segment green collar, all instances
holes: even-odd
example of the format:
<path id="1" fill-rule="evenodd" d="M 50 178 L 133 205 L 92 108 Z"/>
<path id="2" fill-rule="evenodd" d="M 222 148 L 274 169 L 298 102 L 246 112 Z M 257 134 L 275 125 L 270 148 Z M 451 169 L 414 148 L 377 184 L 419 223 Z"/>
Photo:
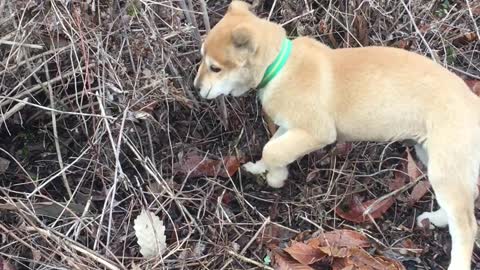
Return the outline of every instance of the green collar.
<path id="1" fill-rule="evenodd" d="M 257 87 L 258 89 L 262 89 L 263 88 L 281 71 L 289 57 L 291 53 L 292 49 L 292 41 L 287 38 L 283 41 L 280 51 L 278 55 L 271 65 L 269 65 L 260 83 Z"/>

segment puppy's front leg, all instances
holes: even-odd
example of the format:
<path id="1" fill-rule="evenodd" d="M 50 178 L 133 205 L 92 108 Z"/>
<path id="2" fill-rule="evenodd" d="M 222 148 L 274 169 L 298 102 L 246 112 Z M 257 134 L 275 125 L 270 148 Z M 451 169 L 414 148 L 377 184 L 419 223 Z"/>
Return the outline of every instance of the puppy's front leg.
<path id="1" fill-rule="evenodd" d="M 260 160 L 256 162 L 249 162 L 243 165 L 244 169 L 249 172 L 253 174 L 261 174 L 266 172 L 267 168 L 265 163 L 261 160 Z M 271 141 L 286 133 L 287 129 L 283 127 L 280 126 L 274 134 L 270 140 Z"/>
<path id="2" fill-rule="evenodd" d="M 300 157 L 315 150 L 319 149 L 335 140 L 334 132 L 330 131 L 325 132 L 325 134 L 317 134 L 314 136 L 308 132 L 302 129 L 295 128 L 287 131 L 285 133 L 270 141 L 266 144 L 263 150 L 261 162 L 263 163 L 268 171 L 267 178 L 268 184 L 272 187 L 279 188 L 283 186 L 285 181 L 288 176 L 288 171 L 286 166 Z"/>

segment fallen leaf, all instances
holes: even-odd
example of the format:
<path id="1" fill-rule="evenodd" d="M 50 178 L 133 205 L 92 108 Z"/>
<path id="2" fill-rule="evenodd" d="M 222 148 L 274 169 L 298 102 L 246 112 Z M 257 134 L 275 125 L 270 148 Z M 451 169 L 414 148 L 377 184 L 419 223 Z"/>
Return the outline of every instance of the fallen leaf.
<path id="1" fill-rule="evenodd" d="M 332 257 L 339 258 L 344 258 L 348 256 L 349 256 L 349 248 L 343 247 L 330 247 L 326 246 L 324 247 L 320 247 L 319 250 L 320 250 L 325 254 Z"/>
<path id="2" fill-rule="evenodd" d="M 416 255 L 423 253 L 423 249 L 418 247 L 411 239 L 407 238 L 400 243 L 400 248 L 399 253 L 404 254 L 411 253 L 418 254 Z"/>
<path id="3" fill-rule="evenodd" d="M 431 185 L 428 181 L 424 180 L 421 180 L 416 184 L 409 196 L 408 201 L 408 205 L 411 206 L 415 204 L 418 201 L 428 192 Z"/>
<path id="4" fill-rule="evenodd" d="M 271 136 L 273 136 L 277 130 L 277 127 L 272 119 L 266 114 L 264 110 L 262 110 L 262 113 L 265 121 L 267 125 L 267 127 L 269 131 Z"/>
<path id="5" fill-rule="evenodd" d="M 279 246 L 281 242 L 285 241 L 291 238 L 296 234 L 289 230 L 288 230 L 273 223 L 268 223 L 270 224 L 267 224 L 262 234 L 258 237 L 257 238 L 257 243 L 260 244 L 268 246 L 271 249 L 275 248 Z"/>
<path id="6" fill-rule="evenodd" d="M 142 208 L 141 214 L 136 217 L 133 227 L 137 238 L 137 242 L 140 247 L 140 253 L 145 257 L 153 257 L 164 252 L 167 246 L 166 244 L 165 227 L 160 219 L 153 212 L 143 209 Z"/>
<path id="7" fill-rule="evenodd" d="M 411 155 L 409 150 L 407 148 L 407 172 L 411 180 L 411 181 L 415 181 L 417 179 L 423 174 L 419 168 L 419 167 Z"/>
<path id="8" fill-rule="evenodd" d="M 294 242 L 291 246 L 284 249 L 289 255 L 299 262 L 304 265 L 309 265 L 314 263 L 323 259 L 326 255 L 321 249 L 301 242 Z"/>
<path id="9" fill-rule="evenodd" d="M 461 35 L 453 39 L 452 43 L 456 46 L 460 46 L 468 44 L 472 42 L 478 41 L 479 38 L 475 32 L 470 32 Z"/>
<path id="10" fill-rule="evenodd" d="M 237 157 L 232 156 L 228 156 L 224 158 L 225 165 L 228 176 L 232 176 L 237 172 L 240 167 L 242 160 L 237 158 Z"/>
<path id="11" fill-rule="evenodd" d="M 336 214 L 344 219 L 354 222 L 358 223 L 369 222 L 373 219 L 376 219 L 380 217 L 392 206 L 395 200 L 392 196 L 380 202 L 376 203 L 374 207 L 370 211 L 369 215 L 364 215 L 365 210 L 377 201 L 377 199 L 374 199 L 363 202 L 361 200 L 358 196 L 354 195 L 353 197 L 347 205 L 344 204 L 337 207 L 335 209 Z M 346 208 L 345 210 L 341 208 Z"/>
<path id="12" fill-rule="evenodd" d="M 0 270 L 15 270 L 16 268 L 10 263 L 6 260 L 4 260 L 1 256 L 0 258 Z"/>
<path id="13" fill-rule="evenodd" d="M 280 250 L 276 249 L 272 250 L 273 257 L 273 261 L 275 266 L 275 270 L 316 270 L 308 265 L 304 265 L 289 257 L 289 255 L 284 252 Z"/>
<path id="14" fill-rule="evenodd" d="M 336 155 L 343 158 L 347 157 L 349 153 L 350 153 L 353 148 L 353 144 L 349 142 L 347 143 L 337 143 L 336 146 Z"/>
<path id="15" fill-rule="evenodd" d="M 348 266 L 353 265 L 354 267 L 352 269 L 391 270 L 405 270 L 404 266 L 399 262 L 380 256 L 373 256 L 364 250 L 359 248 L 351 248 L 350 253 L 348 257 L 342 258 L 337 260 L 337 264 L 341 266 Z M 333 269 L 345 269 L 343 268 L 337 268 L 333 267 Z"/>
<path id="16" fill-rule="evenodd" d="M 406 50 L 410 50 L 410 49 L 412 45 L 412 41 L 411 40 L 407 40 L 401 39 L 403 40 L 399 40 L 394 43 L 393 46 L 399 48 Z"/>
<path id="17" fill-rule="evenodd" d="M 394 175 L 394 179 L 390 180 L 388 184 L 389 185 L 389 189 L 390 191 L 394 191 L 399 189 L 405 186 L 406 182 L 405 180 L 406 180 L 404 176 L 399 173 L 395 172 Z"/>
<path id="18" fill-rule="evenodd" d="M 480 81 L 476 80 L 470 80 L 466 79 L 468 80 L 464 80 L 465 82 L 469 87 L 472 91 L 474 93 L 478 96 L 480 96 Z"/>
<path id="19" fill-rule="evenodd" d="M 187 175 L 188 174 L 192 177 L 205 176 L 210 177 L 214 177 L 218 176 L 227 178 L 233 176 L 237 172 L 240 167 L 241 161 L 240 159 L 234 156 L 227 156 L 222 159 L 224 160 L 214 160 L 206 158 L 202 156 L 195 152 L 190 152 L 184 156 L 183 160 L 178 163 L 174 164 L 174 169 L 179 173 Z"/>
<path id="20" fill-rule="evenodd" d="M 312 246 L 319 247 L 325 246 L 330 247 L 370 247 L 371 244 L 367 237 L 360 233 L 352 230 L 341 229 L 343 230 L 337 230 L 323 233 L 319 236 L 311 239 L 307 241 L 307 244 Z"/>

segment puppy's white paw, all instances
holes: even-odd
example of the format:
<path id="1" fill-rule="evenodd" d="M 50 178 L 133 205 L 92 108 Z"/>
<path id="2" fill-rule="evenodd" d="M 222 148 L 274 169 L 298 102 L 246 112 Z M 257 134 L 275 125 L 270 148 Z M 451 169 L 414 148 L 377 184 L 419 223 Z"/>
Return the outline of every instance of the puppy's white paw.
<path id="1" fill-rule="evenodd" d="M 288 169 L 285 167 L 279 167 L 281 168 L 276 168 L 269 171 L 267 175 L 267 181 L 269 185 L 270 186 L 274 188 L 282 188 L 288 176 Z"/>
<path id="2" fill-rule="evenodd" d="M 255 162 L 257 163 L 249 162 L 247 163 L 242 166 L 245 170 L 253 174 L 261 174 L 265 172 L 266 170 L 266 166 L 264 162 L 260 160 L 260 161 Z"/>
<path id="3" fill-rule="evenodd" d="M 446 227 L 448 224 L 448 218 L 446 213 L 443 209 L 439 209 L 439 210 L 432 212 L 425 212 L 418 216 L 417 219 L 417 225 L 420 227 L 424 227 L 422 223 L 423 219 L 429 219 L 430 223 L 429 229 L 433 229 L 436 227 L 443 228 L 441 227 Z"/>

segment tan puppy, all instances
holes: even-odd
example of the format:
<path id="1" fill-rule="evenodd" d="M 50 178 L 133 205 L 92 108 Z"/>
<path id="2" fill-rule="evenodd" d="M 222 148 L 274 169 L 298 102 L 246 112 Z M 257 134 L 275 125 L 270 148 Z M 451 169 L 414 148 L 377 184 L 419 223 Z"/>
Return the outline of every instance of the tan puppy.
<path id="1" fill-rule="evenodd" d="M 267 181 L 271 187 L 282 187 L 288 175 L 287 165 L 304 155 L 336 141 L 385 141 L 410 139 L 416 141 L 418 154 L 428 166 L 428 175 L 441 208 L 435 212 L 424 213 L 418 217 L 418 221 L 428 218 L 435 226 L 448 226 L 453 241 L 449 270 L 469 270 L 477 225 L 474 214 L 474 201 L 477 195 L 476 179 L 479 173 L 480 157 L 480 99 L 475 96 L 461 79 L 441 66 L 423 56 L 395 48 L 371 47 L 333 50 L 311 38 L 301 37 L 287 43 L 285 30 L 280 26 L 257 17 L 249 11 L 249 4 L 235 0 L 230 4 L 227 14 L 212 30 L 206 38 L 201 51 L 203 58 L 194 83 L 204 98 L 212 99 L 222 94 L 238 96 L 253 88 L 261 88 L 258 93 L 264 110 L 279 126 L 279 130 L 264 147 L 261 160 L 255 163 L 247 163 L 243 167 L 253 173 L 267 172 Z M 269 74 L 274 65 L 274 74 Z"/>

